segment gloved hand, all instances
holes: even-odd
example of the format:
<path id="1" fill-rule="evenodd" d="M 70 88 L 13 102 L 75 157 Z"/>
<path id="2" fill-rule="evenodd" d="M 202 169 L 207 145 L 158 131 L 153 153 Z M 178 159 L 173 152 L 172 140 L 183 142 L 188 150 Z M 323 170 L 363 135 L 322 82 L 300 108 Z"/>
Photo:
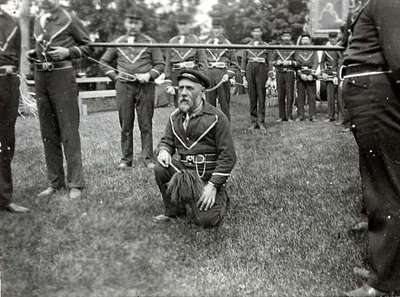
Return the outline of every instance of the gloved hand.
<path id="1" fill-rule="evenodd" d="M 244 75 L 243 80 L 243 86 L 246 88 L 248 88 L 248 82 L 246 77 Z"/>
<path id="2" fill-rule="evenodd" d="M 110 72 L 106 75 L 114 82 L 118 80 L 118 76 L 116 72 L 114 71 Z"/>

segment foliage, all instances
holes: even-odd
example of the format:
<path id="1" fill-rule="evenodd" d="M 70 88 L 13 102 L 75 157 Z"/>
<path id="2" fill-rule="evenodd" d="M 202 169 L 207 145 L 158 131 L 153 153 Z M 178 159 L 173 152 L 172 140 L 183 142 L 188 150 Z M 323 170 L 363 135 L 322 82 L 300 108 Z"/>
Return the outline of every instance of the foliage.
<path id="1" fill-rule="evenodd" d="M 217 4 L 213 7 L 213 12 L 209 14 L 213 17 L 222 18 L 225 23 L 226 35 L 232 42 L 239 43 L 245 38 L 249 36 L 252 25 L 259 25 L 263 28 L 264 32 L 263 36 L 264 40 L 270 41 L 276 39 L 280 32 L 287 29 L 291 29 L 295 38 L 302 33 L 303 26 L 306 22 L 306 16 L 308 13 L 307 0 L 260 0 L 256 1 L 250 0 L 219 0 Z"/>

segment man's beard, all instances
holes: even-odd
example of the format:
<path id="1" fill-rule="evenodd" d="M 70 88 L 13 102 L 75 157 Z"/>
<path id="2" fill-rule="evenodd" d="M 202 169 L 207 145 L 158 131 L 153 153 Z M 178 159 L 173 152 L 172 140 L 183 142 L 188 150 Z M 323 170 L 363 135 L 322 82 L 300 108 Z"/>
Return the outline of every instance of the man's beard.
<path id="1" fill-rule="evenodd" d="M 189 103 L 190 100 L 189 99 L 179 98 L 178 105 L 179 110 L 185 113 L 188 113 L 190 111 L 191 107 Z"/>

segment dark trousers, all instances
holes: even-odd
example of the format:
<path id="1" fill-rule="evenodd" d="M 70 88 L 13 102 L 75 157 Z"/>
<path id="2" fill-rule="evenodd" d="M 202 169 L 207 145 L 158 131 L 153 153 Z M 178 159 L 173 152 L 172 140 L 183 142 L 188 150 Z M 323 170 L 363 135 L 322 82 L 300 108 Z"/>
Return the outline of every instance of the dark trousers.
<path id="1" fill-rule="evenodd" d="M 13 158 L 15 147 L 15 125 L 18 113 L 19 97 L 19 78 L 15 75 L 8 75 L 6 76 L 0 76 L 0 208 L 6 206 L 11 203 L 13 188 L 11 168 L 11 163 Z"/>
<path id="2" fill-rule="evenodd" d="M 354 135 L 359 148 L 359 158 L 363 197 L 369 222 L 369 243 L 368 247 L 371 270 L 368 285 L 383 291 L 400 291 L 400 94 L 393 91 L 386 75 L 374 75 L 372 76 L 356 77 L 345 79 L 343 87 L 343 96 L 348 109 Z"/>
<path id="3" fill-rule="evenodd" d="M 327 97 L 328 109 L 328 116 L 330 120 L 334 120 L 335 118 L 336 109 L 338 110 L 339 110 L 339 103 L 337 99 L 338 97 L 338 86 L 336 85 L 331 81 L 327 81 L 326 84 Z M 337 104 L 337 108 L 336 108 L 336 104 Z"/>
<path id="4" fill-rule="evenodd" d="M 63 165 L 63 148 L 67 165 L 67 185 L 71 188 L 83 188 L 84 184 L 81 151 L 81 146 L 79 130 L 79 123 L 78 88 L 75 78 L 75 71 L 71 68 L 52 71 L 35 71 L 35 86 L 40 125 L 41 133 L 44 146 L 48 177 L 52 187 L 59 188 L 65 186 L 65 177 Z"/>
<path id="5" fill-rule="evenodd" d="M 144 162 L 148 162 L 152 161 L 153 157 L 152 121 L 154 112 L 155 90 L 154 83 L 146 83 L 142 84 L 138 82 L 129 82 L 117 81 L 116 86 L 116 90 L 117 94 L 116 98 L 119 115 L 119 120 L 121 128 L 121 142 L 122 156 L 121 160 L 132 164 L 133 158 L 133 133 L 135 117 L 135 109 L 137 114 L 139 128 L 141 136 L 142 159 Z"/>
<path id="6" fill-rule="evenodd" d="M 252 123 L 257 123 L 264 124 L 265 122 L 266 91 L 265 85 L 268 78 L 268 68 L 267 64 L 263 63 L 252 63 L 247 64 L 246 72 L 246 76 L 248 83 L 248 89 L 250 105 L 250 114 Z"/>
<path id="7" fill-rule="evenodd" d="M 276 75 L 277 89 L 278 94 L 279 114 L 280 119 L 285 120 L 292 119 L 292 110 L 294 99 L 294 95 L 295 75 L 294 71 L 277 71 Z"/>
<path id="8" fill-rule="evenodd" d="M 217 89 L 210 92 L 206 92 L 206 96 L 207 102 L 216 107 L 216 101 L 217 97 L 221 109 L 224 114 L 230 119 L 230 101 L 231 97 L 230 92 L 230 81 L 224 83 L 219 87 Z M 221 80 L 226 71 L 225 69 L 212 68 L 208 70 L 207 74 L 210 81 L 210 88 L 216 86 Z"/>
<path id="9" fill-rule="evenodd" d="M 315 116 L 316 110 L 316 82 L 314 81 L 308 81 L 298 80 L 297 82 L 298 98 L 297 96 L 298 117 L 301 119 L 305 119 L 305 110 L 306 96 L 309 107 L 309 117 L 311 120 Z"/>
<path id="10" fill-rule="evenodd" d="M 157 163 L 155 169 L 155 176 L 156 182 L 161 192 L 165 208 L 165 215 L 170 216 L 175 216 L 185 214 L 185 208 L 174 205 L 171 201 L 171 197 L 167 193 L 167 184 L 171 179 L 176 172 L 171 166 L 166 168 Z M 205 227 L 213 227 L 217 226 L 222 222 L 225 215 L 227 208 L 228 198 L 225 186 L 218 188 L 215 203 L 209 210 L 205 211 L 200 211 L 198 224 Z M 180 169 L 185 169 L 185 165 L 177 160 L 173 160 L 173 164 Z M 207 179 L 203 180 L 206 182 Z"/>

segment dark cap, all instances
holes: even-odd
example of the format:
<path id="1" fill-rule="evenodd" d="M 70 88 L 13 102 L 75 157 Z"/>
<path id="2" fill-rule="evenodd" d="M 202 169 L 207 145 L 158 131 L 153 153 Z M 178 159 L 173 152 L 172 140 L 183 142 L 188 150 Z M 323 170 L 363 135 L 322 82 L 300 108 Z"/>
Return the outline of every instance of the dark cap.
<path id="1" fill-rule="evenodd" d="M 329 38 L 334 38 L 338 37 L 338 33 L 336 32 L 329 32 L 328 35 Z"/>
<path id="2" fill-rule="evenodd" d="M 186 24 L 190 23 L 192 19 L 192 15 L 191 15 L 188 13 L 182 12 L 177 15 L 176 22 L 179 24 Z"/>
<path id="3" fill-rule="evenodd" d="M 224 22 L 223 22 L 222 18 L 213 18 L 212 21 L 212 26 L 219 26 L 223 27 L 224 26 Z"/>
<path id="4" fill-rule="evenodd" d="M 310 33 L 306 32 L 305 32 L 300 35 L 301 38 L 306 37 L 310 38 L 311 40 L 311 36 Z"/>
<path id="5" fill-rule="evenodd" d="M 202 85 L 203 87 L 208 88 L 210 84 L 208 79 L 205 75 L 198 71 L 190 69 L 186 69 L 181 71 L 178 76 L 178 82 L 183 79 L 187 79 L 191 81 Z"/>
<path id="6" fill-rule="evenodd" d="M 130 9 L 126 12 L 125 17 L 126 18 L 141 20 L 142 18 L 138 11 L 135 9 Z"/>
<path id="7" fill-rule="evenodd" d="M 285 29 L 281 31 L 279 35 L 281 36 L 285 34 L 289 34 L 292 35 L 292 31 L 289 29 Z"/>

